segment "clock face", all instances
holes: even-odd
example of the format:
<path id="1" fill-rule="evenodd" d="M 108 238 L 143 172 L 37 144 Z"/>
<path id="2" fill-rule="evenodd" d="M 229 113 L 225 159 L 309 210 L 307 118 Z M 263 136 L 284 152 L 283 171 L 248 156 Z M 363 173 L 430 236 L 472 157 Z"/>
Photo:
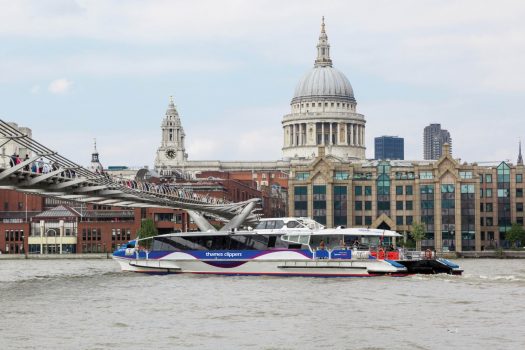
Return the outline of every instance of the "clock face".
<path id="1" fill-rule="evenodd" d="M 168 149 L 166 152 L 166 156 L 170 159 L 176 158 L 175 157 L 175 150 L 171 149 Z"/>

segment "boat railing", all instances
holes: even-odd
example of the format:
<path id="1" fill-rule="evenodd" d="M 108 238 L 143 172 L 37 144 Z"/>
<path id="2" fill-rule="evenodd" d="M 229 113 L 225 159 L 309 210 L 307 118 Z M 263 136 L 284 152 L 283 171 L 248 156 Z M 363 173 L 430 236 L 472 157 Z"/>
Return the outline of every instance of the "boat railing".
<path id="1" fill-rule="evenodd" d="M 401 254 L 400 257 L 403 260 L 412 260 L 431 259 L 435 259 L 441 256 L 442 255 L 437 252 L 429 249 L 424 250 L 424 251 L 412 249 L 402 248 L 404 249 L 400 249 Z"/>
<path id="2" fill-rule="evenodd" d="M 399 260 L 402 254 L 401 254 L 400 250 L 388 251 L 383 250 L 377 247 L 364 249 L 360 249 L 356 247 L 351 248 L 342 246 L 333 246 L 335 247 L 322 249 L 320 248 L 313 251 L 313 259 L 328 259 L 332 260 L 341 259 L 366 260 L 371 259 L 386 260 Z"/>

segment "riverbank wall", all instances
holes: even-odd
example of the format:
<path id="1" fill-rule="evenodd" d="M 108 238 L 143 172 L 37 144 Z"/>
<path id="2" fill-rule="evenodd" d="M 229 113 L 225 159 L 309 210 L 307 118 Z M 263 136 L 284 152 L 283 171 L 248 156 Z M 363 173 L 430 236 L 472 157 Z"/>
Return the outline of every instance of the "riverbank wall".
<path id="1" fill-rule="evenodd" d="M 26 255 L 20 254 L 4 254 L 0 255 L 0 260 L 22 260 L 26 259 L 41 260 L 65 260 L 72 259 L 70 260 L 87 259 L 111 259 L 111 253 L 96 253 L 94 254 L 30 254 Z"/>

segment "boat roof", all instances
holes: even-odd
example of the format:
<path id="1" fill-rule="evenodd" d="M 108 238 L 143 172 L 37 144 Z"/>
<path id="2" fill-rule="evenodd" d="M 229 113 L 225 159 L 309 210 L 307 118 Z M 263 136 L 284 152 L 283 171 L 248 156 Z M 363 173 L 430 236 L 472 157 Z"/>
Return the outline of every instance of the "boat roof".
<path id="1" fill-rule="evenodd" d="M 267 232 L 270 230 L 257 230 L 235 231 L 234 232 L 228 231 L 208 231 L 204 232 L 200 231 L 192 232 L 185 232 L 171 233 L 159 235 L 149 238 L 166 237 L 177 237 L 200 236 L 217 236 L 240 235 L 308 235 L 315 236 L 338 235 L 378 237 L 402 237 L 402 235 L 394 231 L 377 229 L 363 228 L 332 228 L 334 229 L 310 230 L 306 229 L 302 230 L 296 230 L 292 231 L 288 230 L 272 230 L 272 232 Z"/>

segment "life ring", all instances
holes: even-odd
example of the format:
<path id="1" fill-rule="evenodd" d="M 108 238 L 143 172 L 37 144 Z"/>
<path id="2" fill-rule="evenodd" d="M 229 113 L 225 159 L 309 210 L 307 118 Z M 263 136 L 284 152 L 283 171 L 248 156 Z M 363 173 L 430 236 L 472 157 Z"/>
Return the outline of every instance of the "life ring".
<path id="1" fill-rule="evenodd" d="M 425 258 L 428 259 L 432 259 L 432 251 L 430 249 L 426 249 L 425 252 Z"/>

